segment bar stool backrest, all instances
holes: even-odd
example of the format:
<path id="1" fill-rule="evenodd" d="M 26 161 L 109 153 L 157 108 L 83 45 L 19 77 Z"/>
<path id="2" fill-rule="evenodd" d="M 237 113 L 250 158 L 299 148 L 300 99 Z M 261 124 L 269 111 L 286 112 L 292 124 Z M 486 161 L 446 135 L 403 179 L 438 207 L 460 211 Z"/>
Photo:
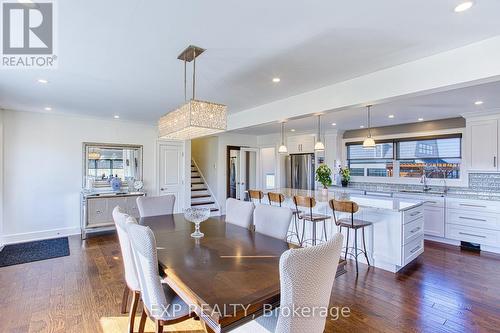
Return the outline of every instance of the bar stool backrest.
<path id="1" fill-rule="evenodd" d="M 268 195 L 269 202 L 272 206 L 273 203 L 277 203 L 281 208 L 283 202 L 285 201 L 285 197 L 283 194 L 279 193 L 270 192 L 266 195 Z"/>
<path id="2" fill-rule="evenodd" d="M 313 214 L 312 209 L 316 206 L 316 202 L 314 198 L 313 197 L 303 196 L 293 196 L 293 201 L 295 205 L 297 213 L 299 213 L 299 207 L 309 208 L 309 211 L 311 218 Z"/>
<path id="3" fill-rule="evenodd" d="M 251 200 L 256 199 L 254 200 L 259 200 L 259 203 L 261 203 L 264 196 L 263 192 L 259 190 L 248 190 L 248 192 L 250 199 Z"/>
<path id="4" fill-rule="evenodd" d="M 359 209 L 359 207 L 357 203 L 352 201 L 340 201 L 333 199 L 329 200 L 329 205 L 333 212 L 333 214 L 334 220 L 336 225 L 339 225 L 339 223 L 336 215 L 335 212 L 339 212 L 350 213 L 351 215 L 351 225 L 354 226 L 354 215 Z"/>

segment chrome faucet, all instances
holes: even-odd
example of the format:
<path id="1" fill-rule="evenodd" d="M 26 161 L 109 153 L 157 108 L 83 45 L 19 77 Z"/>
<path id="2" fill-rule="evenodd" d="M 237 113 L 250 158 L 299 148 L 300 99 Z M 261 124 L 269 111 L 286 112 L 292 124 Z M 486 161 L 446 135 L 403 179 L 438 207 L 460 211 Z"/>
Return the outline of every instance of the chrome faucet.
<path id="1" fill-rule="evenodd" d="M 446 170 L 443 170 L 443 193 L 446 194 L 447 194 L 447 193 L 449 189 L 448 188 L 446 178 L 447 180 L 447 174 Z"/>
<path id="2" fill-rule="evenodd" d="M 427 178 L 425 174 L 425 170 L 421 178 L 420 183 L 424 185 L 423 191 L 429 191 L 431 188 L 428 186 L 427 182 Z"/>

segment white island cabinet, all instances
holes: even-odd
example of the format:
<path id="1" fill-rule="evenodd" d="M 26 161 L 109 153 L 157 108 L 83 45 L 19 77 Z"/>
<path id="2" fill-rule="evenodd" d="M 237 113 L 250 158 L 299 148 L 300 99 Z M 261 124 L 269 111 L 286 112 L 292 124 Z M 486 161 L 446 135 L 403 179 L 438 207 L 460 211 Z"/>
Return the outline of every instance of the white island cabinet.
<path id="1" fill-rule="evenodd" d="M 286 199 L 284 205 L 294 208 L 292 199 L 294 195 L 313 196 L 317 202 L 314 212 L 333 216 L 328 203 L 330 199 L 355 201 L 361 209 L 355 214 L 355 219 L 362 219 L 374 223 L 365 229 L 366 245 L 370 264 L 376 267 L 393 272 L 397 272 L 424 252 L 424 209 L 422 200 L 399 198 L 367 196 L 337 189 L 326 194 L 321 191 L 314 191 L 280 188 L 271 191 L 284 194 Z M 330 237 L 339 230 L 332 219 L 326 221 L 327 233 Z M 305 239 L 310 239 L 312 235 L 312 224 L 306 222 L 305 229 Z M 317 227 L 317 238 L 322 240 L 323 236 L 322 224 Z M 362 241 L 360 232 L 358 232 L 358 248 L 362 250 Z M 357 258 L 361 262 L 366 262 L 365 256 L 361 255 Z M 354 232 L 351 230 L 350 246 L 352 246 Z M 342 214 L 341 217 L 349 217 L 351 214 Z M 347 229 L 342 229 L 345 237 Z M 302 224 L 298 229 L 302 231 Z M 347 237 L 343 238 L 345 243 Z"/>

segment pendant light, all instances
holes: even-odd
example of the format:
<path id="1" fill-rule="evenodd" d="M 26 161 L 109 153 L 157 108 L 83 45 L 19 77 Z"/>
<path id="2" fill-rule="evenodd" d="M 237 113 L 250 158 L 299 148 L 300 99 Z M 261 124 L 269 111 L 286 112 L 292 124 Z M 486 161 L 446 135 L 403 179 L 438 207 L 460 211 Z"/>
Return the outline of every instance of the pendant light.
<path id="1" fill-rule="evenodd" d="M 370 148 L 375 148 L 376 146 L 375 140 L 372 138 L 371 133 L 371 113 L 370 115 L 372 105 L 367 105 L 367 109 L 368 131 L 368 135 L 363 142 L 363 148 L 372 149 Z"/>
<path id="2" fill-rule="evenodd" d="M 285 124 L 284 120 L 281 124 L 281 144 L 278 150 L 279 153 L 282 154 L 286 154 L 288 151 L 286 146 L 284 142 L 285 142 L 285 136 L 284 132 L 285 128 L 284 129 Z"/>
<path id="3" fill-rule="evenodd" d="M 197 46 L 189 45 L 177 58 L 184 62 L 184 95 L 185 101 L 183 105 L 161 117 L 158 123 L 159 137 L 163 139 L 188 140 L 218 133 L 225 131 L 227 127 L 227 106 L 209 101 L 198 100 L 195 96 L 196 76 L 196 58 L 202 54 L 205 50 Z M 186 69 L 188 61 L 193 63 L 192 94 L 192 98 L 187 101 L 187 74 Z"/>
<path id="4" fill-rule="evenodd" d="M 324 151 L 325 149 L 325 147 L 322 141 L 321 140 L 321 115 L 318 115 L 318 135 L 316 143 L 314 147 L 314 150 L 317 151 Z"/>

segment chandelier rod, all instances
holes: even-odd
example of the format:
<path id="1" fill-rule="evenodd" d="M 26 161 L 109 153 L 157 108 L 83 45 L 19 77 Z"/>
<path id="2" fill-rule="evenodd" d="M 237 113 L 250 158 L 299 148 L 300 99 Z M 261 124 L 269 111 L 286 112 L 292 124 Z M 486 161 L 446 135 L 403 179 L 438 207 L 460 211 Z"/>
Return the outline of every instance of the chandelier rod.
<path id="1" fill-rule="evenodd" d="M 192 96 L 193 101 L 195 98 L 195 89 L 196 71 L 196 50 L 197 49 L 193 48 L 193 79 Z"/>

